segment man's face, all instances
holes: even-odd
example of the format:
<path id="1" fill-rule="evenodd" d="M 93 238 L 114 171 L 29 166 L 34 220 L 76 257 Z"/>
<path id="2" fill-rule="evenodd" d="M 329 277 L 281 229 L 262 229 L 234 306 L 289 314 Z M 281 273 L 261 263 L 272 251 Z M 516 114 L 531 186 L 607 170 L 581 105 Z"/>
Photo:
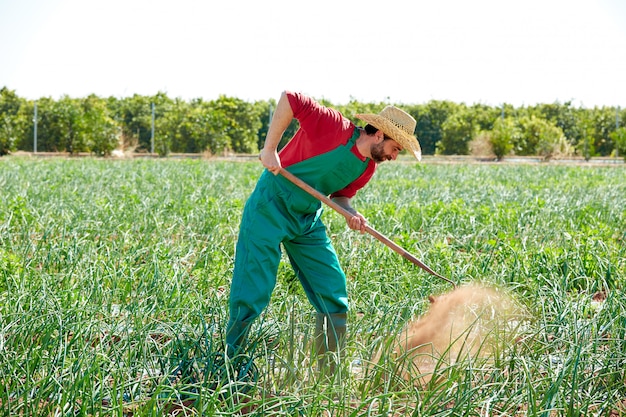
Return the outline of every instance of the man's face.
<path id="1" fill-rule="evenodd" d="M 385 135 L 385 139 L 381 142 L 371 146 L 371 152 L 372 160 L 377 163 L 378 163 L 390 160 L 395 160 L 402 148 L 397 142 L 390 138 Z"/>

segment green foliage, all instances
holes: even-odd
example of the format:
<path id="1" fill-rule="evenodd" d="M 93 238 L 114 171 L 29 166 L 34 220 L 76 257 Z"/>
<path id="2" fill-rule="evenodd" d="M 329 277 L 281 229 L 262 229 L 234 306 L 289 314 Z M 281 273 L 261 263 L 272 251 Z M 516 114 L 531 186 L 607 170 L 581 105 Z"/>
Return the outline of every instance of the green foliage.
<path id="1" fill-rule="evenodd" d="M 521 134 L 521 131 L 513 118 L 508 117 L 504 119 L 499 118 L 495 121 L 491 135 L 491 142 L 494 153 L 499 160 L 510 153 L 513 149 L 515 145 L 514 144 L 519 142 Z"/>
<path id="2" fill-rule="evenodd" d="M 530 118 L 526 117 L 520 119 L 519 124 L 521 132 L 519 140 L 514 146 L 518 155 L 539 155 L 546 159 L 550 159 L 554 155 L 567 152 L 567 146 L 563 144 L 564 136 L 562 130 L 553 124 L 545 120 L 531 116 Z"/>
<path id="3" fill-rule="evenodd" d="M 5 114 L 0 120 L 0 156 L 6 155 L 15 149 L 15 140 L 16 134 L 14 124 L 14 119 Z"/>
<path id="4" fill-rule="evenodd" d="M 353 201 L 371 224 L 438 271 L 460 283 L 479 281 L 509 291 L 531 314 L 516 342 L 490 357 L 437 363 L 430 383 L 420 387 L 418 370 L 401 379 L 394 376 L 404 360 L 387 354 L 385 347 L 410 319 L 427 311 L 427 296 L 448 291 L 449 285 L 428 275 L 373 238 L 348 230 L 342 216 L 329 210 L 322 215 L 347 277 L 351 306 L 346 356 L 331 381 L 319 379 L 309 358 L 314 312 L 302 290 L 294 292 L 285 258 L 269 309 L 252 328 L 259 384 L 232 383 L 223 373 L 234 372 L 220 361 L 238 224 L 244 203 L 262 170 L 260 163 L 170 159 L 109 160 L 96 158 L 32 159 L 9 156 L 0 165 L 0 415 L 8 415 L 256 415 L 619 415 L 624 389 L 626 350 L 625 252 L 626 180 L 621 167 L 604 168 L 539 165 L 397 163 L 381 165 L 371 183 Z M 385 356 L 380 363 L 370 361 L 381 348 Z"/>
<path id="5" fill-rule="evenodd" d="M 68 96 L 64 96 L 54 103 L 51 109 L 51 127 L 53 136 L 58 140 L 58 149 L 63 149 L 71 153 L 85 152 L 87 150 L 86 145 L 86 141 L 82 131 L 85 123 L 84 118 L 84 110 L 77 100 L 73 99 Z"/>
<path id="6" fill-rule="evenodd" d="M 261 126 L 257 134 L 257 141 L 256 145 L 259 150 L 263 148 L 271 120 L 273 110 L 276 106 L 276 100 L 270 100 L 268 101 L 258 101 L 254 103 L 260 116 L 260 120 Z M 293 132 L 292 134 L 287 137 L 293 136 Z"/>
<path id="7" fill-rule="evenodd" d="M 592 121 L 590 115 L 586 114 L 581 122 L 582 139 L 577 143 L 576 147 L 578 152 L 587 160 L 596 154 L 595 148 L 594 129 L 592 125 Z"/>
<path id="8" fill-rule="evenodd" d="M 611 134 L 611 138 L 615 144 L 616 149 L 619 153 L 624 159 L 626 162 L 626 127 L 620 127 L 615 131 Z"/>
<path id="9" fill-rule="evenodd" d="M 518 124 L 520 131 L 518 141 L 514 143 L 514 147 L 516 155 L 533 155 L 537 154 L 541 156 L 547 157 L 551 156 L 553 148 L 563 136 L 561 129 L 548 122 L 543 119 L 538 118 L 533 115 L 529 117 L 526 116 L 519 119 Z"/>
<path id="10" fill-rule="evenodd" d="M 61 131 L 62 126 L 68 124 L 63 122 L 58 112 L 60 106 L 57 102 L 50 98 L 42 98 L 37 101 L 38 116 L 37 117 L 37 150 L 45 152 L 62 152 L 67 150 L 61 146 L 61 139 L 67 132 Z M 23 138 L 24 141 L 34 141 L 32 136 L 29 138 Z M 31 143 L 30 148 L 25 149 L 33 149 L 33 144 Z M 34 111 L 34 106 L 28 110 Z"/>
<path id="11" fill-rule="evenodd" d="M 113 115 L 113 118 L 121 128 L 122 140 L 124 149 L 130 149 L 142 152 L 146 152 L 151 150 L 151 128 L 152 112 L 151 105 L 153 102 L 158 101 L 165 106 L 169 101 L 164 94 L 160 93 L 154 98 L 137 95 L 120 99 L 108 98 L 107 103 Z M 164 109 L 158 108 L 159 113 Z"/>
<path id="12" fill-rule="evenodd" d="M 82 133 L 85 139 L 86 149 L 98 156 L 109 156 L 119 143 L 118 133 L 118 127 L 113 119 L 105 102 L 94 95 L 90 95 L 82 101 L 83 113 Z"/>
<path id="13" fill-rule="evenodd" d="M 590 128 L 594 149 L 597 154 L 603 156 L 609 156 L 615 147 L 610 134 L 616 130 L 616 117 L 614 108 L 604 107 L 600 108 L 594 108 L 591 112 L 591 123 Z"/>
<path id="14" fill-rule="evenodd" d="M 57 100 L 46 97 L 38 99 L 37 151 L 84 153 L 107 156 L 118 146 L 124 151 L 143 153 L 153 150 L 160 155 L 172 153 L 204 153 L 218 155 L 229 153 L 255 154 L 263 146 L 275 100 L 248 102 L 233 97 L 221 96 L 215 100 L 194 99 L 189 101 L 169 98 L 165 93 L 160 92 L 153 96 L 111 97 L 105 99 L 92 95 L 78 100 L 65 96 Z M 482 104 L 469 105 L 433 100 L 423 104 L 403 104 L 399 105 L 417 120 L 416 133 L 424 154 L 464 155 L 470 153 L 469 144 L 489 146 L 496 145 L 495 153 L 504 155 L 508 152 L 503 127 L 495 124 L 502 118 L 512 119 L 522 133 L 514 139 L 514 153 L 520 155 L 539 155 L 547 158 L 576 152 L 587 158 L 612 155 L 618 147 L 613 135 L 619 111 L 609 107 L 589 109 L 573 108 L 571 102 L 547 104 L 518 108 L 508 105 L 493 107 Z M 31 151 L 34 147 L 33 102 L 19 98 L 14 92 L 4 87 L 0 92 L 0 154 L 20 150 Z M 320 102 L 338 110 L 358 125 L 357 113 L 376 113 L 389 103 L 362 103 L 352 98 L 347 104 L 336 105 L 322 98 Z M 300 125 L 294 119 L 284 134 L 279 147 L 284 147 Z M 154 108 L 154 144 L 152 139 L 153 104 Z M 626 116 L 626 111 L 622 111 L 622 121 Z"/>
<path id="15" fill-rule="evenodd" d="M 159 117 L 155 117 L 155 126 L 154 151 L 161 156 L 167 156 L 170 152 L 174 144 L 188 144 L 190 134 L 186 120 L 190 107 L 188 103 L 178 98 L 173 100 L 163 101 L 159 107 Z M 156 132 L 159 132 L 157 136 Z"/>
<path id="16" fill-rule="evenodd" d="M 16 149 L 16 143 L 20 134 L 20 121 L 18 117 L 19 111 L 23 101 L 16 95 L 14 91 L 9 90 L 4 86 L 0 91 L 0 156 L 8 154 Z"/>
<path id="17" fill-rule="evenodd" d="M 479 130 L 479 126 L 475 122 L 471 113 L 464 108 L 449 116 L 442 125 L 442 136 L 440 141 L 437 145 L 437 153 L 445 155 L 465 155 L 469 154 L 469 143 L 477 134 Z"/>
<path id="18" fill-rule="evenodd" d="M 353 98 L 345 105 L 336 106 L 329 102 L 325 100 L 320 100 L 320 102 L 330 107 L 334 107 L 345 116 L 352 120 L 357 120 L 355 116 L 357 114 L 379 113 L 387 104 L 382 102 L 376 103 L 360 103 Z M 399 106 L 401 107 L 410 113 L 410 109 L 405 108 L 404 106 Z"/>
<path id="19" fill-rule="evenodd" d="M 580 109 L 572 108 L 571 102 L 566 102 L 562 104 L 558 103 L 537 105 L 531 109 L 536 115 L 552 123 L 556 126 L 560 128 L 567 139 L 572 145 L 575 145 L 581 141 L 583 137 L 583 130 L 581 124 L 581 113 L 584 112 Z"/>
<path id="20" fill-rule="evenodd" d="M 437 146 L 442 139 L 443 133 L 442 127 L 445 121 L 455 112 L 458 105 L 452 102 L 446 101 L 431 101 L 423 106 L 417 106 L 412 110 L 409 108 L 408 112 L 417 120 L 416 133 L 422 149 L 422 153 L 428 155 L 436 154 Z"/>
<path id="21" fill-rule="evenodd" d="M 491 107 L 483 104 L 475 104 L 468 108 L 470 113 L 474 124 L 479 131 L 488 131 L 493 129 L 494 124 L 501 116 L 501 110 L 495 107 Z"/>
<path id="22" fill-rule="evenodd" d="M 220 96 L 218 99 L 212 102 L 212 108 L 216 119 L 219 120 L 220 130 L 215 132 L 215 137 L 223 137 L 226 144 L 227 142 L 227 150 L 231 150 L 238 153 L 258 153 L 257 140 L 257 134 L 262 125 L 260 119 L 261 115 L 258 107 L 239 99 Z M 211 149 L 214 151 L 222 151 L 219 149 Z"/>

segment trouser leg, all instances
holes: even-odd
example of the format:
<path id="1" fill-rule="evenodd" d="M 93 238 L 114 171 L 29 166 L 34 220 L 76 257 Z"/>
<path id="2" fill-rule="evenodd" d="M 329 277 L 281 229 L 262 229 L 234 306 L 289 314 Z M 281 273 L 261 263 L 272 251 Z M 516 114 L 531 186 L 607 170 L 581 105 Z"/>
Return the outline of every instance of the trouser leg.
<path id="1" fill-rule="evenodd" d="M 309 300 L 317 312 L 327 314 L 344 313 L 348 312 L 348 301 L 345 275 L 341 267 L 336 253 L 326 233 L 326 229 L 322 222 L 318 221 L 307 234 L 283 243 L 295 272 Z"/>
<path id="2" fill-rule="evenodd" d="M 313 355 L 318 357 L 318 369 L 322 372 L 333 373 L 345 345 L 346 323 L 348 304 L 345 274 L 340 267 L 336 252 L 326 234 L 326 229 L 322 222 L 318 221 L 307 234 L 283 243 L 292 265 L 309 300 L 317 312 L 314 338 Z"/>
<path id="3" fill-rule="evenodd" d="M 239 236 L 236 247 L 236 253 L 229 299 L 229 319 L 226 335 L 227 350 L 235 353 L 243 349 L 246 343 L 250 325 L 263 311 L 269 302 L 276 283 L 276 276 L 281 255 L 280 244 L 283 233 L 280 228 L 281 224 L 276 222 L 272 223 L 266 219 L 272 215 L 267 214 L 268 206 L 264 206 L 266 211 L 257 208 L 258 198 L 251 197 L 247 203 L 242 218 Z"/>

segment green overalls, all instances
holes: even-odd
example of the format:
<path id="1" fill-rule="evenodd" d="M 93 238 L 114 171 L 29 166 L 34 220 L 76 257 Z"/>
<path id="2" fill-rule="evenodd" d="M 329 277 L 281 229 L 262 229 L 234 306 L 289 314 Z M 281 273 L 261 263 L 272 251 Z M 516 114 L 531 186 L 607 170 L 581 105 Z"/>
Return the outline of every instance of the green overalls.
<path id="1" fill-rule="evenodd" d="M 276 282 L 276 277 L 281 254 L 280 244 L 282 244 L 310 302 L 318 312 L 318 322 L 322 314 L 341 318 L 345 330 L 345 316 L 348 309 L 346 278 L 339 264 L 336 253 L 326 233 L 326 228 L 320 218 L 323 209 L 319 201 L 280 175 L 274 175 L 266 169 L 262 174 L 255 189 L 246 203 L 241 222 L 229 302 L 230 315 L 226 338 L 228 349 L 236 352 L 245 342 L 251 322 L 260 315 L 268 304 Z M 356 128 L 353 135 L 346 145 L 342 145 L 324 154 L 318 155 L 289 166 L 287 170 L 327 196 L 344 188 L 358 178 L 366 169 L 369 159 L 362 160 L 351 151 L 361 131 Z"/>

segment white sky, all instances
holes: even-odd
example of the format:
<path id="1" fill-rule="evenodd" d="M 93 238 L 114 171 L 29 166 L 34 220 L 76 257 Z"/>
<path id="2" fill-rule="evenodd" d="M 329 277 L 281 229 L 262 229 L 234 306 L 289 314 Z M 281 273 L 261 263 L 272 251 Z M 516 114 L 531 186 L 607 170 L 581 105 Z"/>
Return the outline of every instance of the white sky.
<path id="1" fill-rule="evenodd" d="M 516 106 L 571 101 L 577 106 L 626 106 L 626 1 L 622 0 L 155 0 L 0 0 L 0 83 L 25 98 L 97 95 L 123 97 L 164 92 L 170 97 L 215 99 L 221 94 L 251 101 L 278 98 L 283 89 L 299 91 L 342 105 L 352 98 L 360 101 L 417 104 L 437 100 L 498 105 L 505 102 Z"/>

